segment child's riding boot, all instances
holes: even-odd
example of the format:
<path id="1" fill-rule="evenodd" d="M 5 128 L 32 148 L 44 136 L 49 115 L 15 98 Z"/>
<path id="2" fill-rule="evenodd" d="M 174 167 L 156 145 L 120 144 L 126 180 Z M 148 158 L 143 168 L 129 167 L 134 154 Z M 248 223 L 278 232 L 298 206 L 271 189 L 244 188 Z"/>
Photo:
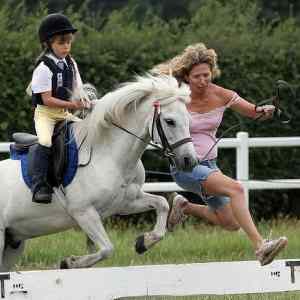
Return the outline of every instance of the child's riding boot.
<path id="1" fill-rule="evenodd" d="M 36 149 L 34 154 L 32 176 L 32 181 L 33 183 L 31 188 L 33 195 L 32 201 L 39 203 L 51 203 L 52 197 L 52 190 L 51 186 L 47 182 L 47 178 L 49 159 L 51 152 L 51 148 L 44 146 L 39 144 Z"/>

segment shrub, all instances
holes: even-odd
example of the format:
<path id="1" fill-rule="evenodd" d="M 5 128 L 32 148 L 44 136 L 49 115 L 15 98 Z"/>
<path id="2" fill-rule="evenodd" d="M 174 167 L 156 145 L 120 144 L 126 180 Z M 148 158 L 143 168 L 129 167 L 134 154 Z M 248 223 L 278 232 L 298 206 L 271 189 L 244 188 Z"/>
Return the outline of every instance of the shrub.
<path id="1" fill-rule="evenodd" d="M 83 79 L 96 85 L 102 94 L 111 90 L 119 83 L 131 79 L 134 74 L 146 72 L 154 65 L 172 57 L 189 44 L 201 41 L 216 49 L 219 56 L 219 63 L 223 76 L 217 80 L 219 84 L 237 91 L 241 96 L 256 102 L 274 95 L 275 79 L 283 79 L 289 82 L 297 93 L 299 87 L 300 47 L 300 29 L 294 19 L 279 20 L 276 24 L 261 19 L 259 9 L 255 3 L 244 0 L 221 1 L 205 0 L 191 10 L 191 21 L 177 19 L 167 22 L 162 20 L 151 11 L 145 12 L 142 22 L 132 11 L 132 6 L 110 14 L 100 30 L 95 18 L 92 23 L 87 14 L 75 13 L 70 9 L 66 12 L 80 30 L 74 44 L 73 54 L 79 65 Z M 28 15 L 22 4 L 12 9 L 5 5 L 0 7 L 0 33 L 2 40 L 0 51 L 1 58 L 0 63 L 0 141 L 9 141 L 12 132 L 23 130 L 32 131 L 32 117 L 31 100 L 25 93 L 25 88 L 30 81 L 35 59 L 40 50 L 37 37 L 37 30 L 41 17 L 48 13 L 42 8 Z M 272 178 L 287 178 L 300 177 L 295 170 L 300 161 L 299 149 L 272 149 L 251 151 L 253 165 L 250 170 L 252 176 L 259 179 Z M 220 133 L 233 124 L 240 123 L 240 130 L 248 130 L 251 136 L 297 136 L 300 120 L 296 117 L 300 108 L 296 99 L 287 94 L 281 103 L 295 116 L 290 124 L 284 125 L 275 120 L 267 122 L 254 122 L 231 113 L 227 114 Z M 269 193 L 257 196 L 254 209 L 258 215 L 263 211 L 268 211 L 267 215 L 280 213 L 280 207 L 272 205 L 272 200 L 278 192 Z M 234 176 L 233 153 L 220 156 L 220 166 L 224 166 L 224 172 Z M 297 193 L 288 192 L 283 195 L 286 203 L 297 197 Z M 146 156 L 144 160 L 148 169 L 156 168 Z M 289 211 L 289 204 L 286 204 L 284 210 Z M 233 136 L 235 132 L 230 132 L 227 136 Z M 265 199 L 269 200 L 266 208 Z"/>

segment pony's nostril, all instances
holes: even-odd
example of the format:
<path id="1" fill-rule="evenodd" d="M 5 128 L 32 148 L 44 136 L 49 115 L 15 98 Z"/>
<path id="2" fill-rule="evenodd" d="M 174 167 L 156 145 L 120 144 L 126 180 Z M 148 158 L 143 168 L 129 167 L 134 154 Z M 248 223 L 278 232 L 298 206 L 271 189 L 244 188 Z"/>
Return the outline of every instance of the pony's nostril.
<path id="1" fill-rule="evenodd" d="M 184 162 L 185 168 L 190 168 L 191 166 L 191 161 L 189 157 L 184 157 Z"/>

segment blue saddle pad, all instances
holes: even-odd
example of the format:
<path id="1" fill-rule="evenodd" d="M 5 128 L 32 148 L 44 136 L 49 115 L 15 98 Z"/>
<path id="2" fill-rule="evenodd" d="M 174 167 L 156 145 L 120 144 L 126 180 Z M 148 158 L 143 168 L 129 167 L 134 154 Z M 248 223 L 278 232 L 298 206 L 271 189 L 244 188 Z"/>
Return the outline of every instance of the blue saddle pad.
<path id="1" fill-rule="evenodd" d="M 75 176 L 77 170 L 78 164 L 78 150 L 77 145 L 72 132 L 71 128 L 68 128 L 68 133 L 66 137 L 66 142 L 68 162 L 67 163 L 65 173 L 63 179 L 62 185 L 65 187 L 70 184 Z M 30 189 L 32 185 L 32 179 L 28 171 L 29 160 L 28 159 L 28 150 L 23 151 L 17 150 L 10 145 L 10 158 L 14 160 L 20 160 L 21 164 L 22 176 L 24 181 Z"/>

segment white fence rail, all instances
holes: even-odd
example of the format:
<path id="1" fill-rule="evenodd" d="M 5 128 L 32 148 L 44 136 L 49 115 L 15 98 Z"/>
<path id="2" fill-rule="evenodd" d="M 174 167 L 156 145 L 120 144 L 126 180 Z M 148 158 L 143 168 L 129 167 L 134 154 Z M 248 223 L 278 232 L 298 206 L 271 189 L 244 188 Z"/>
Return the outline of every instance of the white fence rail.
<path id="1" fill-rule="evenodd" d="M 249 148 L 276 147 L 300 147 L 300 137 L 271 137 L 249 138 L 248 133 L 246 132 L 238 132 L 236 138 L 223 138 L 218 144 L 218 148 L 236 148 L 236 179 L 241 181 L 245 187 L 247 200 L 248 198 L 248 190 L 267 189 L 300 189 L 300 179 L 294 179 L 258 180 L 249 180 Z M 153 183 L 145 183 L 144 190 L 148 192 L 161 192 L 180 191 L 182 190 L 175 182 L 157 182 Z M 0 143 L 0 152 L 9 152 L 9 143 Z"/>
<path id="2" fill-rule="evenodd" d="M 223 262 L 168 265 L 156 265 L 121 267 L 62 270 L 52 270 L 0 273 L 1 291 L 1 299 L 13 300 L 17 299 L 46 300 L 61 299 L 84 300 L 107 300 L 118 299 L 122 297 L 135 297 L 156 296 L 220 295 L 280 292 L 300 290 L 299 260 L 278 260 L 262 268 L 257 261 Z"/>

